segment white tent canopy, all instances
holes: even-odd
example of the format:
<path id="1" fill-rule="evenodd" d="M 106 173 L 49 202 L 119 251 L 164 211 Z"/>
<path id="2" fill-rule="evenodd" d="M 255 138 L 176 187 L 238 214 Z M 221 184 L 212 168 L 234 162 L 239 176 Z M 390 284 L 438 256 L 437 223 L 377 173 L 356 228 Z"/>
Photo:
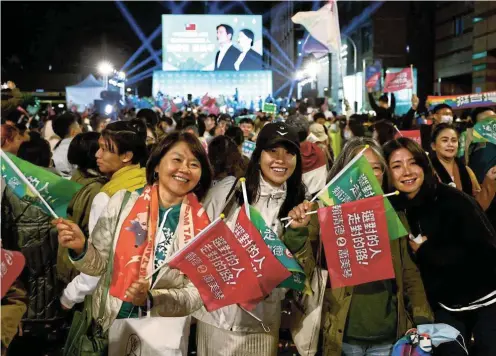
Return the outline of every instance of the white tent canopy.
<path id="1" fill-rule="evenodd" d="M 101 99 L 100 93 L 105 90 L 103 82 L 98 81 L 91 73 L 88 77 L 81 82 L 75 85 L 66 87 L 66 97 L 67 107 L 70 108 L 73 106 L 77 106 L 78 111 L 84 111 L 86 107 L 90 106 L 94 104 L 94 100 Z"/>

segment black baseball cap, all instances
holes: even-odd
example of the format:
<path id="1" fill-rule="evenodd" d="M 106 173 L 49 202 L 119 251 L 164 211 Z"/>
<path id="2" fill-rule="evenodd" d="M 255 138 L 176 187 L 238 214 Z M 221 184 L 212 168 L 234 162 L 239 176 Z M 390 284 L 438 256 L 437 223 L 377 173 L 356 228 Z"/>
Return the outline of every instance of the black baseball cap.
<path id="1" fill-rule="evenodd" d="M 258 135 L 256 143 L 257 148 L 264 150 L 280 145 L 283 145 L 287 147 L 296 149 L 299 153 L 300 148 L 298 135 L 295 129 L 282 122 L 276 123 L 269 123 L 264 126 Z"/>

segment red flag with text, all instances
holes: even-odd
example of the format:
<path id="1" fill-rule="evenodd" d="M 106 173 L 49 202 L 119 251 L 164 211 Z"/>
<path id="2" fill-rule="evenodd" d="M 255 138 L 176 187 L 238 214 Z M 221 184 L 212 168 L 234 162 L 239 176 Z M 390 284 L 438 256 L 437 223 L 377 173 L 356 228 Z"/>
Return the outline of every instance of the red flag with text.
<path id="1" fill-rule="evenodd" d="M 420 145 L 422 144 L 421 141 L 421 135 L 420 130 L 409 130 L 405 131 L 399 131 L 394 138 L 403 137 L 401 136 L 409 138 L 415 141 Z"/>
<path id="2" fill-rule="evenodd" d="M 386 75 L 384 85 L 384 92 L 394 92 L 405 89 L 413 89 L 413 80 L 412 69 L 409 67 L 403 69 L 399 72 L 395 73 L 390 73 L 386 72 Z"/>
<path id="3" fill-rule="evenodd" d="M 394 272 L 388 234 L 388 230 L 384 204 L 384 197 L 382 195 L 320 209 L 318 213 L 322 237 L 332 289 L 348 286 L 353 286 L 370 282 L 394 278 Z"/>
<path id="4" fill-rule="evenodd" d="M 264 296 L 259 286 L 258 279 L 253 270 L 250 257 L 224 222 L 220 220 L 207 231 L 193 240 L 175 255 L 169 263 L 169 267 L 181 270 L 191 281 L 199 291 L 206 309 L 210 312 L 226 306 L 258 299 Z"/>
<path id="5" fill-rule="evenodd" d="M 291 277 L 291 272 L 283 266 L 283 265 L 274 255 L 272 250 L 268 247 L 257 228 L 253 224 L 248 217 L 243 205 L 238 216 L 234 231 L 234 235 L 241 245 L 246 251 L 251 259 L 253 270 L 256 275 L 264 297 L 245 303 L 239 304 L 246 309 L 251 310 L 266 296 L 275 288 L 285 280 Z M 271 238 L 268 234 L 266 238 Z"/>

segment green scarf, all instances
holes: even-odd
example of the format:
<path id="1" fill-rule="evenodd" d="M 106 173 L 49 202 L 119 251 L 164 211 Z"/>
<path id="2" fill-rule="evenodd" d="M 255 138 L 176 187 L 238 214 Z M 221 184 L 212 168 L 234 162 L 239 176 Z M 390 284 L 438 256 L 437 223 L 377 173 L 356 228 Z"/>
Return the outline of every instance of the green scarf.
<path id="1" fill-rule="evenodd" d="M 101 191 L 111 197 L 119 190 L 125 189 L 131 192 L 144 187 L 146 184 L 146 170 L 138 165 L 131 165 L 122 168 L 113 174 L 109 182 L 102 187 Z"/>

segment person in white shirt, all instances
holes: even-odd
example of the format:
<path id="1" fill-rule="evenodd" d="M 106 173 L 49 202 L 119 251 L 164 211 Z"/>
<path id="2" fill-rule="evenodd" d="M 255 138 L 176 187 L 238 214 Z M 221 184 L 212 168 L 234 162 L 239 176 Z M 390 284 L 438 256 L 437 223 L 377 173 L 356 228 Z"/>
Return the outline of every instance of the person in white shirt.
<path id="1" fill-rule="evenodd" d="M 82 131 L 78 122 L 78 118 L 74 113 L 67 112 L 54 119 L 52 124 L 53 130 L 61 139 L 55 146 L 53 152 L 53 160 L 55 168 L 62 177 L 70 179 L 76 168 L 69 163 L 67 154 L 68 154 L 69 145 L 74 137 Z"/>
<path id="2" fill-rule="evenodd" d="M 241 52 L 237 48 L 232 45 L 232 37 L 234 32 L 232 27 L 228 25 L 224 24 L 217 25 L 217 38 L 219 45 L 219 50 L 216 55 L 215 60 L 215 71 L 235 71 L 234 63 L 238 58 Z"/>

